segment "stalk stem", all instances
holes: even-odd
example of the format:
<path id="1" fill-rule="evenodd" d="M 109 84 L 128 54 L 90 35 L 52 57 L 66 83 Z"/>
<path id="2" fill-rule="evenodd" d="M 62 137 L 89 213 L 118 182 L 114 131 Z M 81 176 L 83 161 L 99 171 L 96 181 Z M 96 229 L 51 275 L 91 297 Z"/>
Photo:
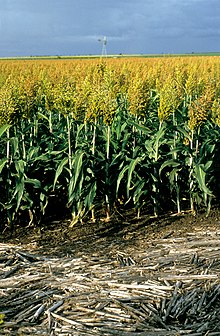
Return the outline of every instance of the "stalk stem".
<path id="1" fill-rule="evenodd" d="M 53 112 L 49 111 L 49 130 L 51 134 L 53 133 L 52 120 L 52 113 Z"/>
<path id="2" fill-rule="evenodd" d="M 176 195 L 177 213 L 179 213 L 181 212 L 180 197 L 180 190 L 178 180 L 178 173 L 175 173 L 174 177 L 175 185 Z M 176 142 L 178 134 L 176 130 L 174 133 L 173 146 L 173 158 L 176 162 L 177 158 L 177 153 L 175 149 L 176 149 Z M 175 117 L 175 111 L 173 114 L 173 125 L 176 126 L 177 126 L 177 123 Z"/>
<path id="3" fill-rule="evenodd" d="M 193 186 L 193 180 L 192 175 L 193 177 L 193 170 L 192 172 L 193 166 L 193 146 L 194 136 L 194 132 L 192 129 L 191 134 L 190 147 L 191 151 L 189 165 L 190 173 L 189 171 L 189 175 L 190 187 L 189 185 L 190 193 L 190 207 L 192 212 L 194 212 L 194 204 L 192 192 Z"/>
<path id="4" fill-rule="evenodd" d="M 8 128 L 7 131 L 7 137 L 6 152 L 6 156 L 9 163 L 10 155 L 10 132 Z"/>
<path id="5" fill-rule="evenodd" d="M 69 164 L 70 172 L 70 176 L 72 176 L 72 156 L 71 141 L 71 124 L 68 114 L 67 116 L 67 124 L 68 140 L 68 154 Z"/>
<path id="6" fill-rule="evenodd" d="M 95 122 L 93 132 L 92 147 L 92 154 L 93 158 L 92 165 L 94 168 L 94 160 L 95 152 L 96 136 L 97 119 L 95 119 Z M 95 222 L 95 214 L 94 207 L 92 207 L 91 212 L 91 218 L 92 222 Z"/>
<path id="7" fill-rule="evenodd" d="M 22 136 L 22 144 L 23 156 L 23 160 L 26 160 L 26 155 L 25 140 L 24 134 L 23 132 L 21 138 Z"/>
<path id="8" fill-rule="evenodd" d="M 110 218 L 110 210 L 109 193 L 109 168 L 110 150 L 110 140 L 111 130 L 109 124 L 107 127 L 107 135 L 106 152 L 106 184 L 106 192 L 105 196 L 106 204 L 106 220 L 108 221 Z"/>

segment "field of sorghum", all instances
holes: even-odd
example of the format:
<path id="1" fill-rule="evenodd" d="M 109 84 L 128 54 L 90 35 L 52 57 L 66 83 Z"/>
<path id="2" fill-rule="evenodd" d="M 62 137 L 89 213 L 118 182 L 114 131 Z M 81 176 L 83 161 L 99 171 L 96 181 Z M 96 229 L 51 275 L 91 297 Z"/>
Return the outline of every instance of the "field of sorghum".
<path id="1" fill-rule="evenodd" d="M 0 60 L 0 206 L 1 230 L 20 222 L 39 223 L 44 216 L 65 214 L 72 217 L 72 225 L 83 218 L 91 218 L 95 220 L 101 208 L 107 219 L 118 209 L 134 208 L 138 217 L 144 208 L 155 215 L 169 211 L 180 212 L 184 210 L 193 210 L 204 209 L 209 213 L 211 205 L 219 200 L 220 146 L 220 57 L 203 57 L 134 58 L 95 60 Z"/>

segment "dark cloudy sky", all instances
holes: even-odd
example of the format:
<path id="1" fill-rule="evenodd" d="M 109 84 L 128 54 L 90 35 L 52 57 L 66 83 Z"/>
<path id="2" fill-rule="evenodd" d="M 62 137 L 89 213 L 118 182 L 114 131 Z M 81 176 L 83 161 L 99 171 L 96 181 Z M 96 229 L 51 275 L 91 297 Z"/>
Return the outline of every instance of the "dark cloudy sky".
<path id="1" fill-rule="evenodd" d="M 59 55 L 101 54 L 101 42 L 97 41 L 105 35 L 107 38 L 107 50 L 108 54 L 129 53 L 182 53 L 220 51 L 220 0 L 0 0 L 0 56 Z"/>

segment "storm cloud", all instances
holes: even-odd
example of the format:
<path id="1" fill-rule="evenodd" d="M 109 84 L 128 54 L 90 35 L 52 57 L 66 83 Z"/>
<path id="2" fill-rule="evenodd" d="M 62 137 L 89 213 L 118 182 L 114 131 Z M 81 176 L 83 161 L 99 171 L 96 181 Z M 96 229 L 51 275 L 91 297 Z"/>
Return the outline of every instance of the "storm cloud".
<path id="1" fill-rule="evenodd" d="M 111 0 L 37 0 L 0 0 L 0 56 L 59 55 L 100 54 L 102 46 L 98 40 L 104 36 L 107 36 L 107 50 L 108 54 L 131 53 L 180 53 L 220 51 L 220 0 Z"/>

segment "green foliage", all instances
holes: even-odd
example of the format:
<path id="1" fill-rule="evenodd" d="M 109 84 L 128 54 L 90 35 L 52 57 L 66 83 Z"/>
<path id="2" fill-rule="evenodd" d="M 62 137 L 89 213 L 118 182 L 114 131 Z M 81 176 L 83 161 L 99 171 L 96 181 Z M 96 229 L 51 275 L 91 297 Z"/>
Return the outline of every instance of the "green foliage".
<path id="1" fill-rule="evenodd" d="M 42 72 L 39 80 L 26 91 L 24 81 L 18 94 L 15 89 L 15 82 L 7 92 L 3 84 L 1 93 L 0 114 L 2 124 L 0 128 L 0 204 L 1 228 L 11 227 L 16 223 L 40 223 L 43 217 L 65 215 L 71 217 L 71 225 L 90 217 L 94 220 L 101 207 L 107 220 L 117 207 L 131 207 L 136 209 L 138 216 L 145 206 L 156 216 L 163 211 L 178 211 L 189 209 L 195 211 L 202 207 L 210 212 L 211 202 L 216 196 L 218 156 L 220 145 L 218 124 L 208 118 L 193 128 L 189 126 L 189 96 L 183 97 L 181 92 L 181 101 L 173 105 L 173 100 L 163 91 L 160 95 L 148 85 L 142 85 L 141 80 L 134 86 L 136 94 L 131 105 L 132 92 L 131 87 L 128 95 L 124 84 L 120 87 L 114 72 L 105 65 L 92 68 L 96 74 L 88 73 L 77 94 L 77 86 L 73 78 L 69 83 L 64 76 L 56 86 L 46 73 Z M 119 77 L 122 83 L 127 83 L 128 77 Z M 86 90 L 82 100 L 80 95 L 82 88 Z M 180 88 L 176 86 L 173 90 L 178 94 Z M 134 106 L 140 106 L 135 115 Z M 29 96 L 33 102 L 26 103 Z M 11 117 L 7 118 L 7 107 Z M 164 100 L 160 104 L 162 94 Z M 140 96 L 141 104 L 137 104 Z"/>

